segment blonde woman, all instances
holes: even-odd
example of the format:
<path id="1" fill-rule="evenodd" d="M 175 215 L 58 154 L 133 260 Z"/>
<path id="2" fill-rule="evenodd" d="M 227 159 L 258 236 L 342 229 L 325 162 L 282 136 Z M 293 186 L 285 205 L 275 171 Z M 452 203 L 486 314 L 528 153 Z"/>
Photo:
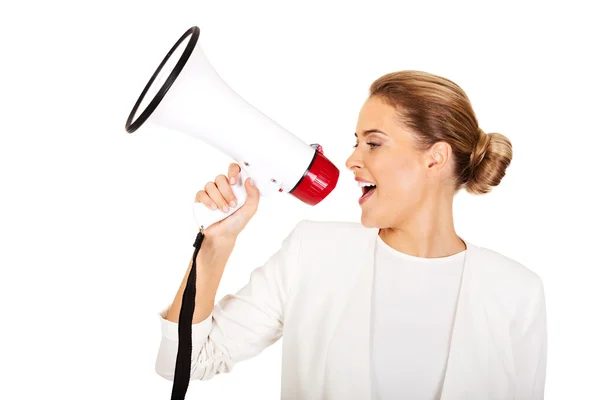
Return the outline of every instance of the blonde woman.
<path id="1" fill-rule="evenodd" d="M 215 295 L 225 266 L 239 234 L 258 209 L 259 192 L 249 181 L 243 182 L 249 195 L 247 203 L 226 219 L 208 228 L 197 260 L 197 292 L 193 323 L 192 380 L 208 380 L 220 373 L 230 372 L 236 363 L 256 355 L 283 337 L 282 399 L 331 400 L 403 399 L 418 400 L 543 399 L 546 368 L 546 317 L 543 283 L 537 275 L 516 261 L 460 237 L 455 230 L 452 210 L 455 193 L 462 189 L 474 194 L 485 194 L 500 183 L 513 156 L 510 140 L 498 133 L 484 133 L 464 91 L 448 79 L 418 71 L 402 71 L 384 75 L 371 84 L 370 93 L 359 114 L 356 129 L 356 147 L 345 163 L 361 186 L 361 223 L 301 221 L 284 241 L 280 250 L 251 274 L 249 284 L 215 304 Z M 172 380 L 177 350 L 177 324 L 187 273 L 170 307 L 161 313 L 162 337 L 156 364 L 157 374 Z M 228 179 L 237 179 L 240 167 L 232 163 L 226 176 L 222 174 L 197 194 L 196 201 L 225 210 L 228 203 L 235 200 Z"/>

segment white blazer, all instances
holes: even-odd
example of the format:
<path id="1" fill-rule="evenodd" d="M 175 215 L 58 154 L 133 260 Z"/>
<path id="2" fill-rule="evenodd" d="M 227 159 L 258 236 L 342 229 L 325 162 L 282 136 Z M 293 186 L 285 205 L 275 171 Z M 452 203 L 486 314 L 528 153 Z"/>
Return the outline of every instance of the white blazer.
<path id="1" fill-rule="evenodd" d="M 379 228 L 364 228 L 359 222 L 318 222 L 304 220 L 297 225 L 283 242 L 282 247 L 262 266 L 252 272 L 248 284 L 235 294 L 223 297 L 206 320 L 193 326 L 192 380 L 207 380 L 220 373 L 230 372 L 236 363 L 254 356 L 282 337 L 282 367 L 281 398 L 287 400 L 369 400 L 371 396 L 369 338 L 372 282 L 375 246 Z M 516 262 L 490 250 L 467 243 L 466 257 L 445 376 L 439 400 L 538 400 L 544 397 L 547 343 L 545 302 L 543 284 L 538 275 Z M 161 314 L 162 338 L 156 362 L 156 373 L 172 381 L 177 349 L 177 324 L 166 320 L 164 310 Z"/>

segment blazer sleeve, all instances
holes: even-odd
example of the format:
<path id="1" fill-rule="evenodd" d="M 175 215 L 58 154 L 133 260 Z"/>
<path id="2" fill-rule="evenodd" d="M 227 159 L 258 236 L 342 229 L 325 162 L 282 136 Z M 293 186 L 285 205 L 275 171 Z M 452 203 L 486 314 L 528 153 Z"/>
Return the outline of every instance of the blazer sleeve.
<path id="1" fill-rule="evenodd" d="M 283 314 L 286 298 L 293 275 L 301 240 L 301 229 L 306 221 L 300 221 L 284 240 L 279 250 L 268 259 L 266 263 L 252 271 L 248 283 L 234 294 L 228 294 L 216 304 L 210 316 L 203 321 L 192 326 L 192 358 L 190 379 L 209 380 L 217 374 L 230 372 L 237 362 L 253 357 L 280 339 L 283 333 Z M 165 320 L 166 310 L 160 313 L 160 320 L 162 336 L 155 366 L 156 373 L 168 380 L 173 380 L 178 346 L 177 323 Z"/>
<path id="2" fill-rule="evenodd" d="M 546 375 L 547 355 L 547 320 L 544 288 L 541 279 L 537 277 L 532 290 L 524 307 L 524 316 L 520 331 L 514 336 L 514 355 L 516 371 L 516 400 L 544 400 L 544 392 Z"/>

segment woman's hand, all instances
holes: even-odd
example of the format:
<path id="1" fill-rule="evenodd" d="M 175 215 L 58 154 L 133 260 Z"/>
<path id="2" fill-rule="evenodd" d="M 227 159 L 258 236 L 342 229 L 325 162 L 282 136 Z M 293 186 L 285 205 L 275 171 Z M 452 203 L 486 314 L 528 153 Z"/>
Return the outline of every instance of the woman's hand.
<path id="1" fill-rule="evenodd" d="M 234 241 L 257 211 L 260 197 L 260 193 L 257 187 L 252 184 L 250 177 L 243 183 L 247 196 L 246 202 L 237 210 L 226 218 L 207 227 L 204 233 L 206 238 L 230 239 Z M 230 208 L 235 207 L 237 202 L 231 186 L 239 181 L 240 168 L 237 163 L 230 163 L 227 176 L 222 174 L 217 176 L 213 182 L 208 182 L 203 190 L 198 191 L 196 195 L 195 201 L 200 202 L 209 208 L 215 210 L 218 208 L 224 212 L 228 212 Z"/>

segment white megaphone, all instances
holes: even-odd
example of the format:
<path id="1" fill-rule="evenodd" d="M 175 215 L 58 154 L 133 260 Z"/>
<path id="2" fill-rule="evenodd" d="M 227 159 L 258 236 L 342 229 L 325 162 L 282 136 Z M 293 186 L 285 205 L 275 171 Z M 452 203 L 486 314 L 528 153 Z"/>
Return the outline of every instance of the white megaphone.
<path id="1" fill-rule="evenodd" d="M 266 116 L 243 99 L 222 80 L 207 59 L 199 43 L 200 28 L 193 26 L 184 33 L 166 55 L 146 85 L 130 113 L 126 123 L 126 131 L 132 133 L 148 120 L 157 125 L 181 132 L 206 142 L 234 159 L 241 167 L 241 179 L 232 187 L 239 204 L 226 213 L 218 209 L 214 211 L 195 201 L 193 211 L 198 226 L 206 228 L 230 215 L 245 203 L 247 196 L 243 185 L 247 177 L 251 177 L 262 196 L 282 192 L 289 193 L 309 205 L 316 205 L 328 195 L 336 186 L 339 176 L 339 169 L 324 156 L 321 146 L 317 144 L 308 145 Z"/>

